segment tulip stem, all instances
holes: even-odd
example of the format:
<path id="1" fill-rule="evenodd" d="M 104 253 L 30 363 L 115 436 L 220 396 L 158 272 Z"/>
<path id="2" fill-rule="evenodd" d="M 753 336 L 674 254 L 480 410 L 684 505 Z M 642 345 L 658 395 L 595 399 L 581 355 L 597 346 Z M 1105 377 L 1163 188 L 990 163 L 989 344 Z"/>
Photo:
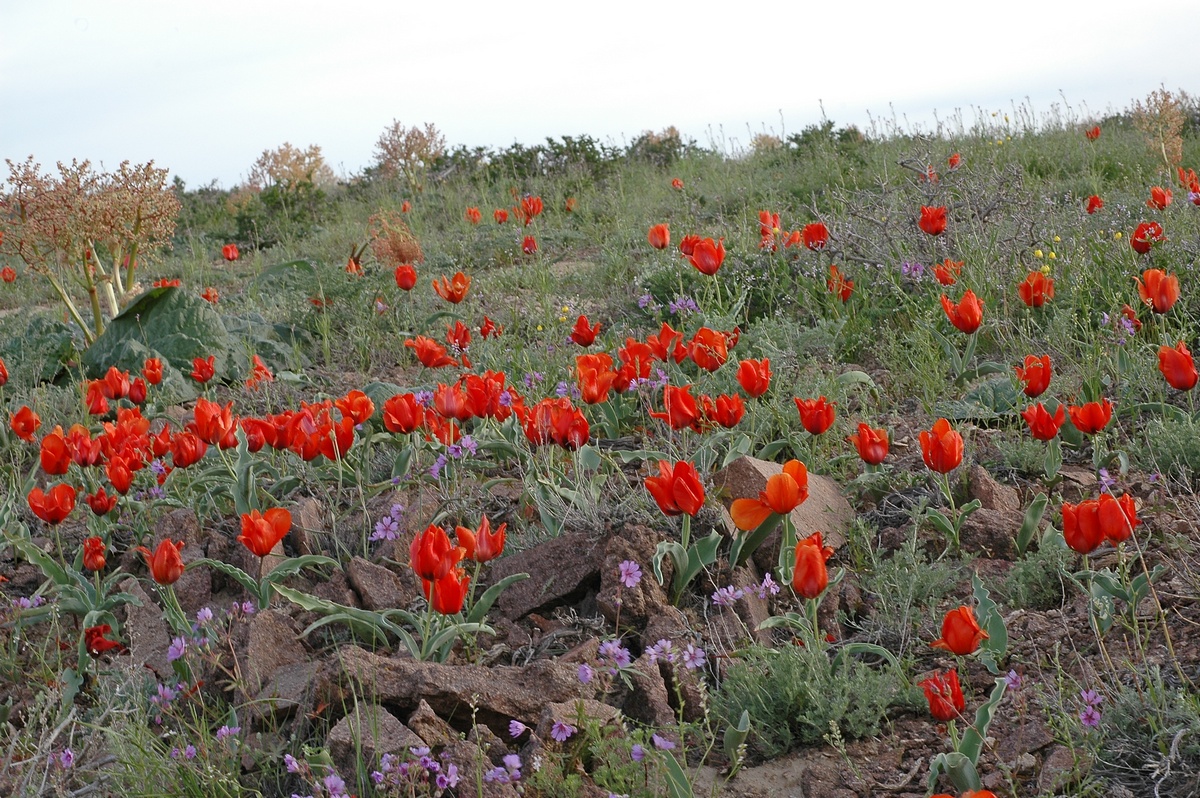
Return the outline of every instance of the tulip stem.
<path id="1" fill-rule="evenodd" d="M 781 583 L 785 585 L 791 583 L 794 573 L 796 538 L 796 533 L 790 518 L 790 513 L 782 515 L 783 525 L 780 542 L 780 550 L 778 560 L 778 567 Z"/>
<path id="2" fill-rule="evenodd" d="M 689 548 L 692 516 L 689 514 L 685 513 L 682 520 L 681 539 L 681 545 L 685 551 Z"/>

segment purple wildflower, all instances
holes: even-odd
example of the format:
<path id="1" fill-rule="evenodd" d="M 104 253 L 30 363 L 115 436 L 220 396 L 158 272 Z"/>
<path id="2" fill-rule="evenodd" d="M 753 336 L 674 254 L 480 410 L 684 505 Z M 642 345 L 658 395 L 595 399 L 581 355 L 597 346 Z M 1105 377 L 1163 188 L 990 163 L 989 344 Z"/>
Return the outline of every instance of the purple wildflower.
<path id="1" fill-rule="evenodd" d="M 65 769 L 71 768 L 75 761 L 75 755 L 71 748 L 67 747 L 59 755 L 58 760 L 61 767 Z"/>
<path id="2" fill-rule="evenodd" d="M 641 580 L 642 576 L 642 572 L 638 563 L 631 560 L 624 560 L 619 565 L 619 580 L 624 587 L 630 589 L 637 587 Z"/>
<path id="3" fill-rule="evenodd" d="M 172 641 L 167 652 L 167 658 L 168 662 L 173 662 L 183 657 L 186 649 L 186 640 L 182 637 L 175 637 Z"/>
<path id="4" fill-rule="evenodd" d="M 1080 700 L 1087 706 L 1097 707 L 1103 702 L 1104 698 L 1093 689 L 1088 689 L 1080 692 Z"/>
<path id="5" fill-rule="evenodd" d="M 194 745 L 189 744 L 185 748 L 183 752 L 184 758 L 190 760 L 194 759 L 197 754 L 197 750 Z"/>
<path id="6" fill-rule="evenodd" d="M 1010 670 L 1004 677 L 1006 684 L 1008 690 L 1016 691 L 1021 689 L 1023 682 L 1023 678 L 1014 670 Z"/>
<path id="7" fill-rule="evenodd" d="M 564 742 L 577 732 L 577 728 L 562 721 L 556 721 L 551 728 L 551 737 L 560 743 Z"/>
<path id="8" fill-rule="evenodd" d="M 586 684 L 590 683 L 594 676 L 594 671 L 590 665 L 586 663 L 581 663 L 578 668 L 578 678 L 581 683 Z"/>
<path id="9" fill-rule="evenodd" d="M 1080 720 L 1083 726 L 1090 729 L 1098 727 L 1100 723 L 1101 715 L 1095 706 L 1088 706 L 1079 713 Z"/>
<path id="10" fill-rule="evenodd" d="M 396 540 L 400 533 L 398 521 L 389 515 L 381 517 L 374 527 L 374 530 L 369 539 L 370 541 L 387 540 Z"/>
<path id="11" fill-rule="evenodd" d="M 652 741 L 655 747 L 661 750 L 672 750 L 677 746 L 672 741 L 655 733 L 656 734 L 652 734 Z"/>
<path id="12" fill-rule="evenodd" d="M 240 726 L 233 726 L 223 725 L 218 730 L 215 737 L 220 740 L 236 735 L 241 731 Z"/>
<path id="13" fill-rule="evenodd" d="M 300 766 L 297 760 L 290 754 L 285 754 L 284 759 L 287 772 L 295 774 L 300 772 Z"/>
<path id="14" fill-rule="evenodd" d="M 693 670 L 703 668 L 707 662 L 707 656 L 703 648 L 695 646 L 689 643 L 686 648 L 682 653 L 683 662 L 686 668 Z"/>
<path id="15" fill-rule="evenodd" d="M 630 753 L 631 757 L 634 762 L 642 762 L 645 756 L 645 749 L 639 744 L 634 744 L 631 749 Z"/>
<path id="16" fill-rule="evenodd" d="M 207 607 L 203 607 L 196 613 L 196 620 L 197 624 L 203 624 L 212 621 L 214 616 L 211 608 Z"/>
<path id="17" fill-rule="evenodd" d="M 726 586 L 716 590 L 712 596 L 712 603 L 717 606 L 724 607 L 729 607 L 733 605 L 735 601 L 742 598 L 744 593 L 741 589 L 730 586 Z"/>
<path id="18" fill-rule="evenodd" d="M 509 736 L 515 739 L 525 732 L 528 728 L 526 725 L 517 720 L 511 720 L 509 724 Z"/>

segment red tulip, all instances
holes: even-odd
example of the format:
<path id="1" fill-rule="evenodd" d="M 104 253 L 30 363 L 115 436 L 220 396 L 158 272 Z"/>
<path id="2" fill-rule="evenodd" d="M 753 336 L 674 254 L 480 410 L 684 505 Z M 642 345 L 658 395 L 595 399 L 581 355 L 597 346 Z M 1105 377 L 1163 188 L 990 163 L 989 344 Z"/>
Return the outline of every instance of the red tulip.
<path id="1" fill-rule="evenodd" d="M 33 442 L 35 434 L 42 424 L 39 416 L 27 406 L 22 406 L 16 414 L 10 415 L 10 427 L 18 438 L 27 442 Z"/>
<path id="2" fill-rule="evenodd" d="M 105 637 L 113 631 L 108 623 L 95 626 L 84 628 L 84 641 L 85 647 L 91 657 L 98 657 L 111 650 L 115 650 L 119 654 L 126 651 L 126 647 L 119 642 L 109 640 Z"/>
<path id="3" fill-rule="evenodd" d="M 1088 141 L 1095 141 L 1101 136 L 1101 128 L 1097 125 L 1083 132 Z"/>
<path id="4" fill-rule="evenodd" d="M 509 217 L 508 211 L 505 209 L 495 209 L 493 215 L 494 219 L 497 224 L 503 224 L 507 222 Z"/>
<path id="5" fill-rule="evenodd" d="M 808 487 L 808 473 L 804 464 L 797 460 L 789 460 L 783 467 L 782 472 L 768 478 L 764 489 L 757 498 L 742 498 L 734 500 L 730 505 L 729 512 L 737 528 L 746 531 L 754 530 L 773 514 L 785 515 L 807 500 L 809 494 Z"/>
<path id="6" fill-rule="evenodd" d="M 601 322 L 596 322 L 594 326 L 590 325 L 589 319 L 584 315 L 580 315 L 569 337 L 574 342 L 583 347 L 588 347 L 594 342 L 602 325 Z"/>
<path id="7" fill-rule="evenodd" d="M 171 451 L 173 465 L 178 468 L 186 468 L 198 462 L 207 451 L 208 445 L 193 432 L 187 431 L 174 435 L 171 440 Z"/>
<path id="8" fill-rule="evenodd" d="M 833 553 L 833 548 L 823 545 L 821 533 L 816 531 L 814 534 L 798 542 L 794 553 L 795 559 L 792 583 L 793 590 L 801 597 L 807 599 L 818 599 L 829 584 L 826 562 Z"/>
<path id="9" fill-rule="evenodd" d="M 844 276 L 836 265 L 830 264 L 830 275 L 827 281 L 827 287 L 829 291 L 840 299 L 843 303 L 847 302 L 852 294 L 854 286 L 854 281 L 845 278 Z"/>
<path id="10" fill-rule="evenodd" d="M 756 398 L 762 396 L 769 388 L 772 373 L 770 367 L 770 360 L 765 358 L 761 360 L 747 359 L 740 361 L 736 376 L 739 384 L 749 397 Z"/>
<path id="11" fill-rule="evenodd" d="M 43 436 L 40 446 L 40 463 L 42 469 L 46 474 L 54 476 L 66 474 L 72 461 L 72 454 L 63 435 L 61 426 L 56 426 L 53 431 Z"/>
<path id="12" fill-rule="evenodd" d="M 1130 239 L 1130 244 L 1134 251 L 1143 255 L 1148 253 L 1154 244 L 1164 240 L 1164 230 L 1159 222 L 1143 222 L 1138 225 Z"/>
<path id="13" fill-rule="evenodd" d="M 215 375 L 215 356 L 210 356 L 207 358 L 196 357 L 193 362 L 193 370 L 191 374 L 192 379 L 202 384 L 212 379 Z"/>
<path id="14" fill-rule="evenodd" d="M 158 385 L 161 381 L 163 377 L 163 366 L 160 358 L 147 358 L 144 363 L 142 374 L 147 382 L 152 385 Z"/>
<path id="15" fill-rule="evenodd" d="M 695 243 L 689 259 L 692 265 L 701 273 L 710 276 L 715 275 L 721 266 L 725 257 L 725 250 L 722 237 L 716 244 L 710 237 Z"/>
<path id="16" fill-rule="evenodd" d="M 740 395 L 718 395 L 715 400 L 705 395 L 701 397 L 701 403 L 705 420 L 709 422 L 713 422 L 725 428 L 733 428 L 741 421 L 745 413 L 745 405 Z"/>
<path id="17" fill-rule="evenodd" d="M 518 214 L 523 220 L 525 226 L 528 226 L 536 216 L 540 215 L 544 208 L 544 204 L 541 196 L 525 196 L 520 203 L 515 209 Z"/>
<path id="18" fill-rule="evenodd" d="M 947 162 L 948 165 L 951 170 L 956 169 L 960 166 L 962 158 L 959 153 L 954 153 L 948 157 Z"/>
<path id="19" fill-rule="evenodd" d="M 151 572 L 153 580 L 161 585 L 171 585 L 180 578 L 184 570 L 184 566 L 181 556 L 181 550 L 184 544 L 181 539 L 177 544 L 169 539 L 163 539 L 152 555 L 146 547 L 137 547 L 136 551 L 142 553 L 146 560 Z"/>
<path id="20" fill-rule="evenodd" d="M 702 326 L 696 333 L 688 346 L 688 356 L 701 368 L 710 372 L 717 371 L 728 359 L 728 338 L 724 333 Z"/>
<path id="21" fill-rule="evenodd" d="M 660 413 L 651 411 L 650 416 L 665 421 L 675 430 L 693 426 L 700 416 L 699 409 L 695 400 L 690 393 L 692 385 L 678 387 L 667 385 L 664 389 L 663 401 L 665 412 Z"/>
<path id="22" fill-rule="evenodd" d="M 44 492 L 42 488 L 36 487 L 30 491 L 27 497 L 27 501 L 32 512 L 39 518 L 49 524 L 57 524 L 64 520 L 74 508 L 77 496 L 75 487 L 67 484 L 59 484 Z"/>
<path id="23" fill-rule="evenodd" d="M 677 190 L 681 190 L 684 188 L 684 184 L 682 180 L 676 177 L 672 179 L 671 184 L 673 189 Z"/>
<path id="24" fill-rule="evenodd" d="M 1163 314 L 1169 312 L 1180 297 L 1180 287 L 1178 278 L 1175 274 L 1168 275 L 1160 269 L 1146 269 L 1140 278 L 1134 278 L 1138 284 L 1138 290 L 1143 302 L 1152 308 L 1155 313 Z"/>
<path id="25" fill-rule="evenodd" d="M 1112 417 L 1112 405 L 1106 397 L 1099 402 L 1090 402 L 1080 406 L 1069 406 L 1068 411 L 1073 425 L 1081 432 L 1088 435 L 1094 435 L 1107 427 Z"/>
<path id="26" fill-rule="evenodd" d="M 801 235 L 802 241 L 805 247 L 810 250 L 819 250 L 824 249 L 827 245 L 829 237 L 829 232 L 826 226 L 820 222 L 808 223 L 802 230 Z"/>
<path id="27" fill-rule="evenodd" d="M 222 251 L 222 256 L 226 261 L 231 262 L 238 260 L 240 254 L 237 245 L 231 243 L 223 246 Z"/>
<path id="28" fill-rule="evenodd" d="M 413 349 L 418 360 L 427 368 L 438 368 L 446 366 L 455 366 L 459 365 L 457 360 L 448 356 L 446 348 L 434 340 L 425 336 L 418 336 L 414 339 L 405 340 L 404 346 Z"/>
<path id="29" fill-rule="evenodd" d="M 106 564 L 106 546 L 101 537 L 93 536 L 85 539 L 83 543 L 83 564 L 86 569 L 94 572 L 103 570 Z"/>
<path id="30" fill-rule="evenodd" d="M 523 238 L 522 247 L 522 252 L 527 255 L 534 255 L 538 250 L 538 245 L 535 236 L 527 236 Z"/>
<path id="31" fill-rule="evenodd" d="M 799 413 L 802 425 L 811 435 L 821 435 L 831 427 L 835 419 L 835 403 L 828 403 L 826 397 L 822 396 L 816 399 L 807 399 L 793 398 Z"/>
<path id="32" fill-rule="evenodd" d="M 1028 423 L 1032 437 L 1042 441 L 1049 441 L 1056 437 L 1062 425 L 1065 421 L 1066 415 L 1063 405 L 1059 404 L 1055 412 L 1052 416 L 1041 402 L 1024 410 L 1022 415 Z"/>
<path id="33" fill-rule="evenodd" d="M 394 395 L 384 403 L 383 418 L 385 428 L 392 432 L 404 434 L 411 433 L 420 426 L 423 419 L 423 409 L 417 402 L 413 393 Z"/>
<path id="34" fill-rule="evenodd" d="M 983 640 L 988 638 L 988 634 L 979 627 L 972 608 L 967 606 L 960 606 L 945 615 L 942 627 L 942 637 L 931 643 L 931 647 L 946 650 L 960 656 L 966 656 L 976 651 Z"/>
<path id="35" fill-rule="evenodd" d="M 412 264 L 397 264 L 394 273 L 394 277 L 397 287 L 405 291 L 409 291 L 413 289 L 416 283 L 417 275 L 415 268 Z"/>
<path id="36" fill-rule="evenodd" d="M 924 691 L 929 704 L 931 715 L 938 721 L 947 722 L 956 718 L 965 710 L 965 701 L 961 688 L 956 669 L 943 673 L 936 673 L 930 678 L 917 683 Z"/>
<path id="37" fill-rule="evenodd" d="M 947 226 L 947 209 L 944 207 L 930 207 L 922 206 L 920 209 L 920 216 L 918 221 L 918 225 L 922 231 L 932 236 L 937 236 L 944 232 Z"/>
<path id="38" fill-rule="evenodd" d="M 100 516 L 106 515 L 114 509 L 118 501 L 119 497 L 117 494 L 109 495 L 103 487 L 94 493 L 85 496 L 85 500 L 94 515 Z"/>
<path id="39" fill-rule="evenodd" d="M 441 298 L 453 304 L 458 304 L 464 299 L 470 287 L 472 278 L 465 275 L 462 271 L 458 271 L 452 278 L 442 277 L 438 280 L 434 280 L 432 284 L 435 291 Z"/>
<path id="40" fill-rule="evenodd" d="M 983 308 L 982 304 L 972 290 L 967 290 L 959 304 L 952 303 L 946 295 L 941 295 L 941 302 L 946 315 L 954 327 L 967 334 L 971 334 L 977 331 L 982 324 Z"/>
<path id="41" fill-rule="evenodd" d="M 576 360 L 577 378 L 582 400 L 588 404 L 598 404 L 608 400 L 609 393 L 617 376 L 616 372 L 612 370 L 613 362 L 612 357 L 606 353 L 579 355 Z"/>
<path id="42" fill-rule="evenodd" d="M 1196 386 L 1198 379 L 1198 373 L 1191 353 L 1183 342 L 1179 341 L 1174 348 L 1161 346 L 1159 350 L 1159 369 L 1170 386 L 1178 390 L 1188 391 Z"/>
<path id="43" fill-rule="evenodd" d="M 933 269 L 935 278 L 941 285 L 946 286 L 952 285 L 956 283 L 957 279 L 961 274 L 964 262 L 956 262 L 947 258 L 940 264 L 934 264 Z"/>
<path id="44" fill-rule="evenodd" d="M 9 374 L 3 359 L 0 359 L 0 387 L 3 387 L 7 382 L 9 378 Z"/>
<path id="45" fill-rule="evenodd" d="M 342 414 L 344 418 L 350 418 L 355 425 L 365 424 L 374 414 L 375 410 L 374 402 L 363 391 L 355 389 L 350 391 L 344 396 L 334 401 L 334 405 Z"/>
<path id="46" fill-rule="evenodd" d="M 1054 280 L 1039 272 L 1031 271 L 1023 282 L 1018 285 L 1018 293 L 1023 303 L 1032 308 L 1039 308 L 1054 297 Z"/>
<path id="47" fill-rule="evenodd" d="M 1070 548 L 1082 554 L 1089 554 L 1097 548 L 1104 538 L 1099 521 L 1099 503 L 1095 500 L 1088 500 L 1075 505 L 1064 502 L 1062 508 L 1064 540 Z"/>
<path id="48" fill-rule="evenodd" d="M 1097 195 L 1091 195 L 1086 201 L 1086 212 L 1090 215 L 1103 208 L 1104 204 L 1103 200 Z"/>
<path id="49" fill-rule="evenodd" d="M 955 469 L 961 464 L 963 456 L 963 440 L 960 434 L 951 428 L 949 422 L 944 418 L 939 418 L 930 430 L 921 432 L 919 436 L 923 459 L 929 470 L 945 474 Z"/>
<path id="50" fill-rule="evenodd" d="M 415 534 L 410 546 L 410 565 L 417 576 L 428 581 L 436 581 L 447 575 L 466 555 L 466 548 L 452 546 L 448 536 L 444 528 L 431 524 L 423 532 Z"/>
<path id="51" fill-rule="evenodd" d="M 401 212 L 406 214 L 410 212 L 412 208 L 411 203 L 407 200 L 403 200 L 401 207 Z"/>
<path id="52" fill-rule="evenodd" d="M 1119 499 L 1114 498 L 1111 494 L 1105 493 L 1099 497 L 1097 514 L 1100 528 L 1103 535 L 1114 545 L 1130 538 L 1135 527 L 1142 522 L 1137 518 L 1136 508 L 1133 498 L 1130 494 L 1125 494 Z"/>
<path id="53" fill-rule="evenodd" d="M 679 248 L 682 255 L 689 258 L 694 252 L 694 248 L 702 239 L 697 235 L 686 235 L 680 240 Z"/>
<path id="54" fill-rule="evenodd" d="M 456 568 L 451 570 L 435 582 L 424 581 L 423 587 L 429 596 L 431 608 L 436 612 L 443 615 L 453 615 L 458 613 L 462 610 L 469 587 L 470 579 L 461 569 Z"/>
<path id="55" fill-rule="evenodd" d="M 476 531 L 460 526 L 456 528 L 456 536 L 460 545 L 466 550 L 465 558 L 470 559 L 482 564 L 502 555 L 505 543 L 507 523 L 503 523 L 493 531 L 488 516 L 483 516 L 480 525 Z"/>
<path id="56" fill-rule="evenodd" d="M 1019 382 L 1024 383 L 1023 393 L 1030 398 L 1035 398 L 1041 395 L 1047 388 L 1052 376 L 1051 360 L 1048 354 L 1038 357 L 1029 354 L 1024 361 L 1024 367 L 1014 367 L 1015 374 Z"/>
<path id="57" fill-rule="evenodd" d="M 651 246 L 657 249 L 666 249 L 670 244 L 670 234 L 668 224 L 657 224 L 649 227 L 648 240 Z"/>
<path id="58" fill-rule="evenodd" d="M 291 529 L 292 519 L 290 512 L 282 508 L 272 508 L 261 514 L 257 509 L 241 515 L 241 533 L 237 539 L 241 542 L 255 555 L 261 558 L 266 557 Z"/>
<path id="59" fill-rule="evenodd" d="M 10 266 L 4 266 L 0 271 L 0 280 L 6 283 L 11 283 L 15 282 L 17 275 L 16 271 Z"/>
<path id="60" fill-rule="evenodd" d="M 482 215 L 478 207 L 468 207 L 465 212 L 465 218 L 473 225 L 478 225 L 482 218 Z"/>
<path id="61" fill-rule="evenodd" d="M 861 459 L 869 465 L 878 465 L 882 463 L 889 451 L 889 440 L 886 428 L 874 429 L 861 422 L 858 426 L 858 434 L 848 436 L 847 440 L 854 444 Z"/>
<path id="62" fill-rule="evenodd" d="M 1172 191 L 1168 188 L 1156 186 L 1151 188 L 1151 197 L 1147 200 L 1146 205 L 1152 209 L 1161 211 L 1171 204 L 1172 200 Z"/>
<path id="63" fill-rule="evenodd" d="M 677 461 L 673 466 L 666 461 L 658 461 L 659 475 L 645 478 L 645 486 L 665 515 L 672 516 L 683 514 L 695 516 L 703 505 L 705 497 L 704 487 L 693 464 L 687 461 Z"/>

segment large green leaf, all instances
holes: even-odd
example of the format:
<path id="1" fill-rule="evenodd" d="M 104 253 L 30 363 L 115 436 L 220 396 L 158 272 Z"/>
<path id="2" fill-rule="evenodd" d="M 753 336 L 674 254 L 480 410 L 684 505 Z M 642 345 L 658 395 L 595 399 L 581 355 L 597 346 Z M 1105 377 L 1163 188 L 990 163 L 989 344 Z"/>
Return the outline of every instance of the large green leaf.
<path id="1" fill-rule="evenodd" d="M 84 354 L 82 362 L 90 377 L 98 378 L 112 365 L 133 371 L 142 366 L 146 352 L 152 351 L 177 370 L 190 372 L 193 360 L 198 357 L 215 356 L 217 375 L 227 374 L 235 344 L 220 316 L 210 303 L 180 288 L 154 288 L 140 297 L 111 321 L 105 330 Z"/>
<path id="2" fill-rule="evenodd" d="M 83 346 L 83 339 L 78 327 L 73 327 L 53 318 L 38 315 L 30 319 L 23 334 L 9 338 L 0 345 L 0 354 L 14 375 L 27 371 L 34 382 L 49 382 L 55 380 L 66 367 L 76 361 Z"/>

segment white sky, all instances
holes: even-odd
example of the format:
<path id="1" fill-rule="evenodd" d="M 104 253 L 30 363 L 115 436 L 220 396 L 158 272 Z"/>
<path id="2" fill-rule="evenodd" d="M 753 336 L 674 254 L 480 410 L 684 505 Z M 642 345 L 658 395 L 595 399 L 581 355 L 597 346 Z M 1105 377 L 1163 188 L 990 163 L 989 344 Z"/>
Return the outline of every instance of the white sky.
<path id="1" fill-rule="evenodd" d="M 944 119 L 960 108 L 970 124 L 977 109 L 1005 110 L 1029 97 L 1039 114 L 1064 97 L 1078 115 L 1118 110 L 1162 84 L 1200 94 L 1200 15 L 1194 0 L 1160 0 L 1135 13 L 1129 0 L 1022 0 L 946 3 L 894 0 L 736 3 L 692 0 L 587 2 L 495 0 L 277 2 L 273 0 L 0 0 L 0 156 L 19 160 L 32 153 L 45 166 L 77 156 L 114 167 L 122 160 L 154 160 L 196 187 L 215 178 L 226 188 L 238 183 L 261 152 L 287 141 L 299 147 L 318 143 L 335 172 L 350 175 L 371 162 L 374 143 L 389 122 L 436 123 L 451 144 L 502 146 L 582 133 L 617 143 L 672 124 L 706 144 L 711 128 L 745 144 L 751 129 L 793 132 L 820 120 L 820 100 L 831 120 L 867 124 L 867 114 L 928 122 L 935 111 Z"/>

